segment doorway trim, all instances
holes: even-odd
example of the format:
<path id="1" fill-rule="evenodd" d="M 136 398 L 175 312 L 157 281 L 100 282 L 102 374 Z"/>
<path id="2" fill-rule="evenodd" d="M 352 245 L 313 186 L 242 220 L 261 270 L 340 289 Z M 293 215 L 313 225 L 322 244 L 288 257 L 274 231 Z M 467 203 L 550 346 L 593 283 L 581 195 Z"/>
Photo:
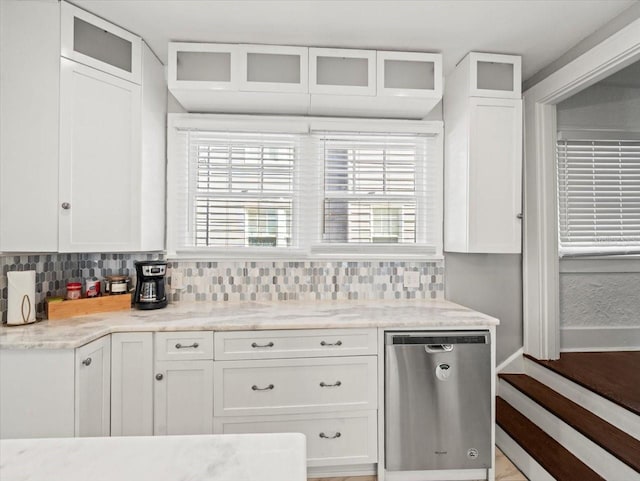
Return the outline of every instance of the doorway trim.
<path id="1" fill-rule="evenodd" d="M 540 359 L 558 359 L 560 351 L 559 266 L 557 239 L 557 206 L 555 149 L 557 125 L 556 120 L 556 104 L 640 59 L 640 19 L 637 19 L 524 92 L 524 183 L 523 294 L 524 352 Z"/>

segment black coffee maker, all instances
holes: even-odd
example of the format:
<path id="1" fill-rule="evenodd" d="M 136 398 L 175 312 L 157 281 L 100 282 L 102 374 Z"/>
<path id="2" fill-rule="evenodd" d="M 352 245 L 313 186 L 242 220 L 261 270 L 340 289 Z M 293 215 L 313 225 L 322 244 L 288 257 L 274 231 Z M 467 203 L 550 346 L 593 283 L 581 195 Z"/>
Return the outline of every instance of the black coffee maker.
<path id="1" fill-rule="evenodd" d="M 164 308 L 167 304 L 167 299 L 165 291 L 165 279 L 167 262 L 163 261 L 136 261 L 135 265 L 137 277 L 137 281 L 134 298 L 134 303 L 137 308 L 145 310 Z"/>

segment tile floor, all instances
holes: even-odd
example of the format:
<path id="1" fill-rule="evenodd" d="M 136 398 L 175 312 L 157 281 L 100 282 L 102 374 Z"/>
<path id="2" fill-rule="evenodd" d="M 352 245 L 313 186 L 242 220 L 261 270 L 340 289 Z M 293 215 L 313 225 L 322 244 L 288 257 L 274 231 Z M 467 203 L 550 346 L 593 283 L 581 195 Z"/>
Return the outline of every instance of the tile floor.
<path id="1" fill-rule="evenodd" d="M 500 450 L 496 448 L 496 461 L 495 465 L 496 469 L 495 481 L 527 481 L 527 479 L 511 462 Z M 376 481 L 376 476 L 352 476 L 354 477 L 314 478 L 310 479 L 310 481 Z"/>

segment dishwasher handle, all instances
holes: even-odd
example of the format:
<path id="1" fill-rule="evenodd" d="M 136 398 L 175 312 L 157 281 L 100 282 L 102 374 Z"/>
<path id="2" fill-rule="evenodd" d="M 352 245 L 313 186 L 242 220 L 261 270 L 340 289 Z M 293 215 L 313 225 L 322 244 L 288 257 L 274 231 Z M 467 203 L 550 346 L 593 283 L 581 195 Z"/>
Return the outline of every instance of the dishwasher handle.
<path id="1" fill-rule="evenodd" d="M 425 352 L 430 353 L 444 353 L 453 351 L 454 348 L 452 344 L 428 344 L 430 345 L 425 345 Z"/>

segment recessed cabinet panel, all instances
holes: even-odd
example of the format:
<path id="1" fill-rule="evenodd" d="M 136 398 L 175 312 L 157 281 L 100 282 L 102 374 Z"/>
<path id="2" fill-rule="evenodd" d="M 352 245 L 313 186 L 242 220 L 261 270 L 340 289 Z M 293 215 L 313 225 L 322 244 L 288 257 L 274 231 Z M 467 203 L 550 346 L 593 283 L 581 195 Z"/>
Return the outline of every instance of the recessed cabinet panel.
<path id="1" fill-rule="evenodd" d="M 363 50 L 333 49 L 322 49 L 312 48 L 308 50 L 310 56 L 309 77 L 310 93 L 349 95 L 376 95 L 376 52 Z"/>
<path id="2" fill-rule="evenodd" d="M 68 58 L 138 84 L 141 84 L 141 38 L 100 18 L 70 4 L 61 2 L 61 56 Z"/>
<path id="3" fill-rule="evenodd" d="M 378 95 L 391 96 L 438 97 L 442 96 L 442 58 L 440 54 L 409 52 L 377 52 L 377 59 Z"/>
<path id="4" fill-rule="evenodd" d="M 308 93 L 308 48 L 304 47 L 243 45 L 240 48 L 240 90 L 256 92 L 285 92 Z"/>
<path id="5" fill-rule="evenodd" d="M 217 90 L 237 90 L 239 86 L 239 55 L 238 46 L 225 44 L 193 43 L 170 42 L 168 46 L 168 85 L 170 89 L 178 89 L 195 90 L 202 89 L 206 91 Z"/>

